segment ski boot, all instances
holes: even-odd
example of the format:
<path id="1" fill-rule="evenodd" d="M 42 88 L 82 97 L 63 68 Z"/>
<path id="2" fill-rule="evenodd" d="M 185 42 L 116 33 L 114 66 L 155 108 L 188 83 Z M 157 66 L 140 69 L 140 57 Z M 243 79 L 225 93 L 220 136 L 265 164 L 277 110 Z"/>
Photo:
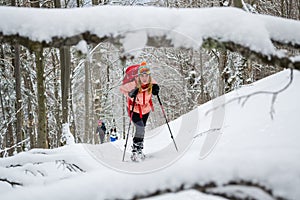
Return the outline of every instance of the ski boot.
<path id="1" fill-rule="evenodd" d="M 142 151 L 143 149 L 143 142 L 137 142 L 137 153 L 140 160 L 144 160 L 145 158 L 145 156 Z"/>
<path id="2" fill-rule="evenodd" d="M 139 162 L 144 160 L 145 158 L 145 156 L 142 151 L 143 147 L 143 142 L 137 142 L 139 143 L 134 143 L 132 147 L 132 151 L 131 160 L 135 162 Z"/>
<path id="3" fill-rule="evenodd" d="M 132 153 L 131 157 L 130 157 L 133 162 L 139 162 L 138 158 L 138 154 L 137 149 L 135 145 L 133 145 L 132 148 Z"/>
<path id="4" fill-rule="evenodd" d="M 142 161 L 145 159 L 145 154 L 143 154 L 142 149 L 139 149 L 137 153 L 138 158 Z"/>

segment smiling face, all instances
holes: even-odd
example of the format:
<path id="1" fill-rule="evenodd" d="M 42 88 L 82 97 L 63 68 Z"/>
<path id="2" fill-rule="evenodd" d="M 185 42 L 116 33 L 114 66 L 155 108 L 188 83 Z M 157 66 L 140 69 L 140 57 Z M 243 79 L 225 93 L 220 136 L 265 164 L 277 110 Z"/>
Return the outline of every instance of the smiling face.
<path id="1" fill-rule="evenodd" d="M 143 74 L 139 75 L 140 80 L 142 84 L 148 84 L 149 82 L 149 75 L 147 74 Z"/>

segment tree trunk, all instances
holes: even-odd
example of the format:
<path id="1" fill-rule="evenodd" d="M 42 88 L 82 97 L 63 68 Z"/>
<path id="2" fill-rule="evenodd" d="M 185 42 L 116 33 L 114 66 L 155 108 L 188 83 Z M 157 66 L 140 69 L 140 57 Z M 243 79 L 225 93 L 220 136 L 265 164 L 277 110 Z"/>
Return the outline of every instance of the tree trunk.
<path id="1" fill-rule="evenodd" d="M 5 69 L 4 58 L 5 58 L 4 55 L 4 50 L 2 45 L 0 45 L 0 51 L 1 49 L 0 56 L 0 67 L 1 71 Z M 6 120 L 5 113 L 4 101 L 3 100 L 2 92 L 0 92 L 0 101 L 1 105 L 2 117 L 3 122 L 7 121 Z M 4 149 L 6 146 L 5 141 L 7 138 L 5 133 L 3 140 L 0 139 L 0 148 Z M 2 79 L 0 79 L 0 91 L 2 91 Z"/>
<path id="2" fill-rule="evenodd" d="M 30 6 L 36 8 L 40 8 L 40 6 L 39 1 L 35 0 L 30 0 Z"/>
<path id="3" fill-rule="evenodd" d="M 248 84 L 253 82 L 254 81 L 252 62 L 251 58 L 250 60 L 249 58 L 246 62 L 246 67 L 243 71 L 243 84 Z"/>
<path id="4" fill-rule="evenodd" d="M 121 138 L 125 139 L 126 133 L 125 128 L 126 130 L 126 123 L 125 125 L 126 119 L 125 120 L 126 114 L 126 104 L 125 97 L 126 96 L 122 95 L 122 108 L 123 124 L 123 129 L 121 134 Z M 121 61 L 121 66 L 126 66 L 126 59 L 125 57 L 120 59 Z M 125 75 L 125 69 L 123 69 L 123 72 L 122 77 L 126 76 Z M 123 134 L 123 138 L 122 136 Z"/>
<path id="5" fill-rule="evenodd" d="M 60 84 L 58 78 L 60 76 L 59 71 L 59 61 L 56 50 L 55 51 L 51 51 L 51 55 L 53 68 L 54 78 L 53 82 L 54 88 L 53 86 L 55 102 L 54 105 L 54 116 L 56 124 L 56 141 L 55 143 L 56 147 L 60 146 L 61 130 L 62 125 L 61 124 L 60 114 L 61 112 L 60 108 L 61 106 L 61 102 L 59 94 L 59 88 Z"/>
<path id="6" fill-rule="evenodd" d="M 16 139 L 17 139 L 16 143 L 20 143 L 23 139 L 23 134 L 22 130 L 23 124 L 23 112 L 22 103 L 21 84 L 21 79 L 20 60 L 20 46 L 17 44 L 15 44 L 13 48 L 14 48 L 14 54 L 15 54 L 13 62 L 14 69 L 15 83 L 16 100 L 15 104 L 16 120 Z M 17 147 L 17 151 L 18 153 L 22 151 L 22 145 L 20 145 Z"/>
<path id="7" fill-rule="evenodd" d="M 10 147 L 7 145 L 11 145 L 9 143 L 9 138 L 8 129 L 7 129 L 4 135 L 4 137 L 2 141 L 0 138 L 0 148 L 5 149 L 3 148 Z M 4 99 L 2 95 L 2 92 L 0 92 L 0 100 L 1 104 L 2 118 L 3 122 L 6 122 L 7 121 L 6 116 L 6 110 L 7 110 L 4 104 Z M 4 52 L 2 46 L 1 47 L 1 59 L 5 60 L 4 59 Z M 3 66 L 1 61 L 0 60 L 1 64 L 1 70 L 4 70 L 5 69 L 5 65 L 3 63 Z M 0 91 L 4 91 L 2 89 L 2 79 L 0 79 Z"/>
<path id="8" fill-rule="evenodd" d="M 71 74 L 70 67 L 71 63 L 70 52 L 70 47 L 65 47 L 67 46 L 60 48 L 60 53 L 61 71 L 61 79 L 62 97 L 62 123 L 68 123 L 68 117 L 69 113 L 68 109 L 69 107 L 68 103 L 69 97 L 70 79 L 70 72 Z"/>
<path id="9" fill-rule="evenodd" d="M 90 138 L 89 135 L 89 130 L 90 126 L 89 125 L 90 121 L 89 112 L 89 94 L 89 77 L 89 62 L 87 59 L 85 62 L 85 114 L 84 137 L 84 142 L 88 142 Z"/>
<path id="10" fill-rule="evenodd" d="M 95 117 L 95 122 L 97 122 L 97 120 L 101 118 L 101 110 L 102 112 L 101 105 L 101 101 L 102 91 L 102 87 L 101 80 L 99 81 L 97 81 L 94 87 L 95 87 L 94 90 L 96 94 L 96 95 L 93 96 L 94 102 L 93 106 L 95 113 L 94 111 Z M 100 77 L 99 74 L 98 77 Z"/>
<path id="11" fill-rule="evenodd" d="M 281 7 L 280 5 L 281 11 L 281 17 L 284 17 L 284 0 L 281 0 Z"/>
<path id="12" fill-rule="evenodd" d="M 8 148 L 12 147 L 15 144 L 14 139 L 13 129 L 12 120 L 11 120 L 13 116 L 11 114 L 12 112 L 10 106 L 9 107 L 10 103 L 9 100 L 4 107 L 7 118 L 6 119 L 7 123 L 6 132 L 5 146 Z M 14 148 L 12 148 L 8 150 L 8 156 L 12 156 L 14 151 Z"/>
<path id="13" fill-rule="evenodd" d="M 27 132 L 30 138 L 30 147 L 31 149 L 36 147 L 36 137 L 34 125 L 34 118 L 32 104 L 30 99 L 28 98 L 29 99 L 27 108 L 28 112 L 28 116 L 27 129 L 28 132 Z"/>
<path id="14" fill-rule="evenodd" d="M 6 142 L 6 147 L 8 148 L 13 146 L 14 144 L 14 138 L 13 131 L 13 127 L 11 122 L 9 122 L 7 126 Z M 12 156 L 14 151 L 14 149 L 12 148 L 10 149 L 9 149 L 7 153 L 8 153 L 9 156 Z M 9 113 L 8 115 L 8 119 L 11 119 L 12 116 Z M 7 112 L 8 114 L 9 112 L 9 107 L 6 108 Z"/>
<path id="15" fill-rule="evenodd" d="M 225 50 L 220 50 L 219 62 L 218 66 L 219 72 L 218 89 L 218 96 L 220 96 L 224 94 L 225 88 L 225 82 L 226 82 L 223 72 L 224 74 L 224 70 L 226 66 L 227 58 L 227 51 Z"/>
<path id="16" fill-rule="evenodd" d="M 200 90 L 201 94 L 200 96 L 200 100 L 198 100 L 198 104 L 202 104 L 202 103 L 206 102 L 204 91 L 204 83 L 203 68 L 203 54 L 202 49 L 201 47 L 199 53 L 200 69 Z"/>
<path id="17" fill-rule="evenodd" d="M 99 4 L 99 0 L 92 0 L 92 5 L 95 6 Z"/>
<path id="18" fill-rule="evenodd" d="M 31 96 L 35 96 L 35 92 L 33 88 L 33 84 L 31 79 L 30 76 L 30 71 L 26 70 L 24 70 L 23 77 L 24 83 L 24 87 L 29 91 L 31 95 L 28 95 L 27 98 L 27 108 L 28 120 L 26 124 L 26 130 L 25 132 L 29 135 L 30 141 L 30 147 L 31 149 L 36 147 L 36 137 L 34 123 L 34 110 L 32 102 L 34 101 Z"/>
<path id="19" fill-rule="evenodd" d="M 286 0 L 286 6 L 287 12 L 286 10 L 287 16 L 287 18 L 293 18 L 292 13 L 292 9 L 293 1 L 291 0 Z"/>
<path id="20" fill-rule="evenodd" d="M 55 8 L 61 8 L 61 4 L 60 0 L 54 0 L 54 4 Z"/>
<path id="21" fill-rule="evenodd" d="M 37 87 L 38 107 L 38 126 L 37 147 L 40 148 L 48 148 L 47 135 L 47 116 L 46 109 L 45 88 L 44 67 L 43 48 L 39 47 L 38 46 L 35 50 L 36 73 L 37 79 Z"/>
<path id="22" fill-rule="evenodd" d="M 76 118 L 74 110 L 73 101 L 73 95 L 72 86 L 70 83 L 70 106 L 72 118 L 70 130 L 73 135 L 74 135 L 75 140 L 76 144 L 79 140 L 78 139 L 78 137 L 76 133 L 76 125 L 75 120 Z M 72 68 L 71 73 L 72 75 L 70 79 L 71 79 L 70 82 L 71 84 L 72 82 L 72 80 L 74 76 L 74 71 Z"/>
<path id="23" fill-rule="evenodd" d="M 80 3 L 81 1 L 80 0 L 76 0 L 77 6 L 78 7 L 80 7 Z"/>
<path id="24" fill-rule="evenodd" d="M 243 5 L 242 0 L 233 0 L 233 6 L 237 8 L 243 8 Z"/>
<path id="25" fill-rule="evenodd" d="M 298 14 L 296 19 L 299 20 L 300 20 L 300 2 L 298 0 L 297 2 Z"/>
<path id="26" fill-rule="evenodd" d="M 97 4 L 103 5 L 107 5 L 109 2 L 109 0 L 99 0 L 99 3 Z"/>

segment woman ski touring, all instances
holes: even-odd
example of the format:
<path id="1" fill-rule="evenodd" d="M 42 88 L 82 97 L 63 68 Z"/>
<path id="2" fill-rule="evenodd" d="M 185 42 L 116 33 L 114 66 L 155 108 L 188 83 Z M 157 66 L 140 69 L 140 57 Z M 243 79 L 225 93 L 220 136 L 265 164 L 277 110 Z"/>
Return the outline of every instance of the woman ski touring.
<path id="1" fill-rule="evenodd" d="M 133 140 L 132 153 L 131 158 L 133 161 L 137 161 L 141 160 L 145 158 L 145 156 L 142 151 L 143 147 L 145 131 L 145 127 L 151 110 L 153 110 L 152 95 L 158 95 L 159 91 L 159 87 L 157 83 L 151 76 L 151 72 L 149 67 L 146 62 L 142 62 L 139 66 L 137 70 L 137 75 L 132 81 L 122 85 L 119 90 L 127 97 L 127 108 L 129 112 L 129 117 L 132 117 L 132 120 L 136 128 L 136 131 Z M 133 114 L 131 112 L 133 108 Z"/>

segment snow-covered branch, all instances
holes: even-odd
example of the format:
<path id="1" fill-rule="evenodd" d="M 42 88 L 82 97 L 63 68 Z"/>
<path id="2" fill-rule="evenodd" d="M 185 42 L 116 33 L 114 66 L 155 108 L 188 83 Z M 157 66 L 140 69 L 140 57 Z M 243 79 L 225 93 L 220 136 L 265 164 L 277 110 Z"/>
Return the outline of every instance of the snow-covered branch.
<path id="1" fill-rule="evenodd" d="M 1 7 L 0 10 L 0 40 L 4 42 L 17 42 L 33 50 L 38 47 L 50 47 L 73 46 L 84 40 L 88 43 L 98 43 L 104 41 L 109 41 L 114 44 L 119 45 L 123 45 L 125 51 L 129 52 L 133 49 L 144 46 L 187 48 L 198 49 L 206 44 L 225 48 L 231 51 L 238 52 L 249 58 L 258 58 L 264 63 L 277 65 L 283 68 L 294 68 L 300 70 L 300 63 L 299 54 L 292 57 L 282 50 L 277 50 L 274 43 L 283 45 L 285 47 L 298 49 L 300 45 L 300 22 L 276 17 L 246 13 L 240 9 L 232 8 L 211 8 L 189 9 L 176 9 L 145 7 L 132 7 L 102 6 L 98 7 L 60 10 L 56 9 L 38 9 Z"/>
<path id="2" fill-rule="evenodd" d="M 206 194 L 211 194 L 221 196 L 227 199 L 257 199 L 259 193 L 261 197 L 267 197 L 270 199 L 283 199 L 275 194 L 271 189 L 266 186 L 256 182 L 247 180 L 234 180 L 222 185 L 219 185 L 214 182 L 210 182 L 203 184 L 195 184 L 191 186 L 182 185 L 176 189 L 172 188 L 166 188 L 162 190 L 155 191 L 151 193 L 147 194 L 140 194 L 135 196 L 134 199 L 146 198 L 157 195 L 167 194 L 171 192 L 177 194 L 181 191 L 191 190 L 191 189 L 199 191 Z M 237 189 L 237 192 L 233 191 Z M 248 191 L 253 191 L 251 192 Z"/>
<path id="3" fill-rule="evenodd" d="M 224 42 L 212 39 L 208 39 L 204 41 L 204 46 L 206 46 L 206 44 L 209 48 L 210 46 L 220 48 L 224 48 L 233 52 L 237 52 L 244 56 L 245 57 L 252 59 L 258 59 L 263 63 L 278 66 L 282 68 L 288 68 L 300 70 L 300 59 L 298 60 L 293 59 L 287 56 L 283 56 L 278 54 L 271 54 L 269 55 L 258 52 L 252 50 L 248 47 L 232 42 Z M 284 45 L 287 47 L 292 47 L 292 49 L 295 45 L 298 49 L 300 46 L 298 45 L 284 44 L 277 42 L 275 43 L 279 44 Z"/>
<path id="4" fill-rule="evenodd" d="M 300 59 L 298 60 L 291 59 L 290 57 L 284 55 L 272 54 L 264 54 L 260 52 L 252 50 L 248 47 L 234 42 L 225 42 L 220 40 L 208 38 L 203 40 L 204 47 L 211 48 L 211 47 L 224 48 L 233 52 L 237 52 L 244 56 L 248 58 L 255 59 L 259 59 L 262 63 L 274 65 L 284 68 L 291 68 L 295 69 L 300 70 Z M 55 37 L 49 42 L 42 42 L 32 41 L 28 38 L 23 37 L 18 35 L 9 36 L 5 36 L 0 33 L 0 37 L 3 41 L 10 42 L 16 41 L 24 46 L 28 47 L 29 49 L 34 50 L 37 46 L 50 47 L 56 47 L 58 48 L 62 46 L 73 46 L 84 40 L 88 43 L 99 43 L 103 41 L 109 41 L 113 44 L 121 45 L 120 44 L 121 37 L 114 38 L 113 36 L 109 37 L 99 37 L 89 32 L 86 32 L 79 35 L 74 36 L 66 38 L 61 38 Z M 173 47 L 172 41 L 168 39 L 164 36 L 160 37 L 148 37 L 147 45 L 155 47 Z M 278 44 L 285 45 L 285 47 L 299 48 L 300 45 L 296 44 L 283 44 L 279 42 L 275 42 Z"/>

